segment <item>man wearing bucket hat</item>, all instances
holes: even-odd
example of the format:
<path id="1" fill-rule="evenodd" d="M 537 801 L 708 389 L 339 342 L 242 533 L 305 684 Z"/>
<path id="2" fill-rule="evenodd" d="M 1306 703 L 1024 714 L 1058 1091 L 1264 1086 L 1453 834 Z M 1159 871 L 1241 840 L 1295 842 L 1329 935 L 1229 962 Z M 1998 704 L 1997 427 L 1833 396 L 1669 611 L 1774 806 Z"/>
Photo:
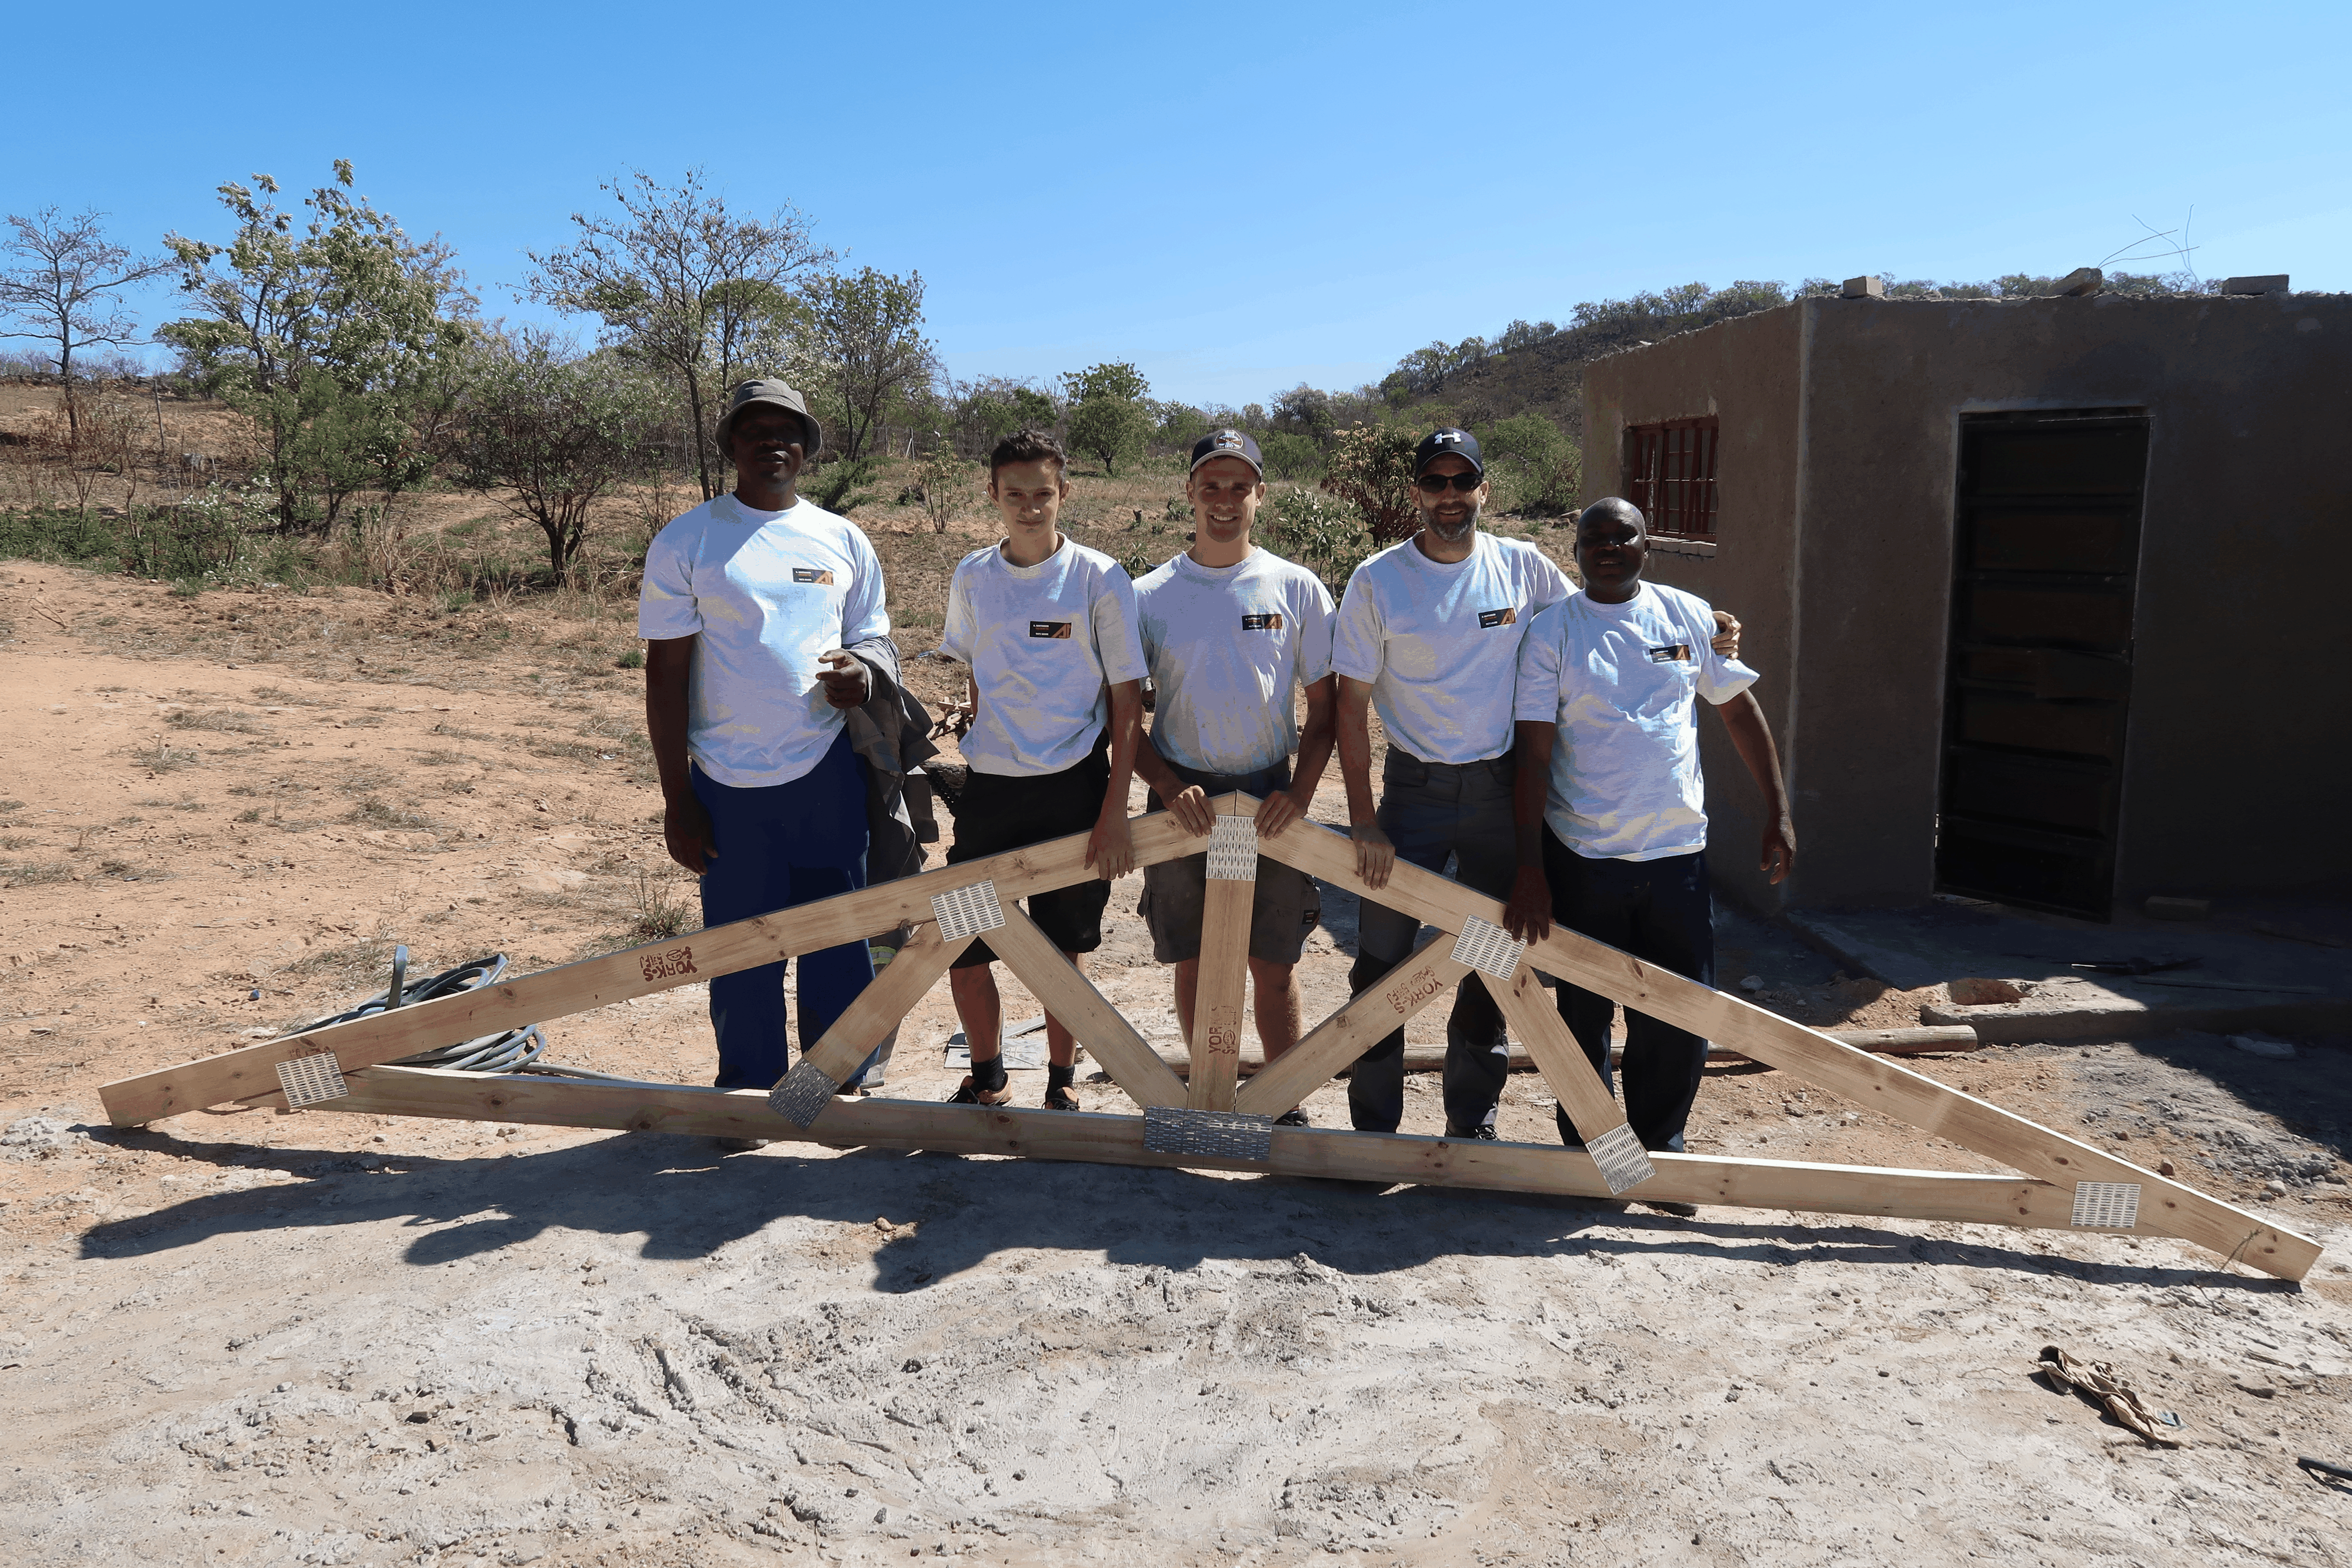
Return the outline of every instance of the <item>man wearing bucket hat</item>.
<path id="1" fill-rule="evenodd" d="M 703 921 L 711 926 L 856 890 L 866 885 L 867 783 L 844 720 L 874 689 L 871 669 L 896 680 L 881 565 L 868 539 L 854 524 L 796 496 L 796 477 L 821 445 L 822 433 L 800 392 L 777 380 L 754 380 L 734 388 L 715 440 L 735 466 L 737 486 L 670 521 L 649 546 L 641 591 L 637 634 L 647 640 L 647 728 L 665 800 L 664 837 L 671 858 L 700 877 Z M 712 979 L 709 1005 L 719 1056 L 716 1086 L 769 1088 L 787 1069 L 785 965 L 781 962 Z M 873 977 L 863 938 L 800 957 L 796 987 L 802 1049 L 807 1051 Z"/>
<path id="2" fill-rule="evenodd" d="M 1337 622 L 1332 664 L 1340 680 L 1336 730 L 1360 873 L 1372 888 L 1384 887 L 1397 858 L 1441 873 L 1452 858 L 1455 881 L 1501 901 L 1511 895 L 1518 860 L 1513 812 L 1513 698 L 1521 639 L 1536 612 L 1568 599 L 1571 588 L 1562 571 L 1533 544 L 1480 531 L 1477 518 L 1491 492 L 1478 442 L 1466 429 L 1439 428 L 1415 450 L 1412 493 L 1423 527 L 1412 537 L 1369 558 L 1352 573 Z M 1461 980 L 1448 1025 L 1443 1094 L 1447 1136 L 1489 1140 L 1509 1061 L 1504 1020 L 1477 975 Z M 1403 1114 L 1403 1030 L 1398 1030 L 1366 1051 L 1349 1079 L 1350 1118 L 1358 1130 L 1395 1132 Z M 1414 916 L 1364 900 L 1349 989 L 1360 993 L 1408 956 L 1420 924 Z M 1389 741 L 1377 809 L 1370 787 L 1369 708 L 1377 708 Z"/>

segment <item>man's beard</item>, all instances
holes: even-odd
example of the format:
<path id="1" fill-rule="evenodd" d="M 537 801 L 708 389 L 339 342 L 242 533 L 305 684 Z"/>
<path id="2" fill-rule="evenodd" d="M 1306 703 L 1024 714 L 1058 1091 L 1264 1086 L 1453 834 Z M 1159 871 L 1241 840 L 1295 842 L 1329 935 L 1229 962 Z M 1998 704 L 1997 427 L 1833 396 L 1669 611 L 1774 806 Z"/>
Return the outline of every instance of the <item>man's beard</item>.
<path id="1" fill-rule="evenodd" d="M 1472 505 L 1459 526 L 1449 528 L 1434 513 L 1429 517 L 1427 526 L 1433 534 L 1450 543 L 1462 539 L 1475 529 L 1481 509 L 1477 505 Z"/>

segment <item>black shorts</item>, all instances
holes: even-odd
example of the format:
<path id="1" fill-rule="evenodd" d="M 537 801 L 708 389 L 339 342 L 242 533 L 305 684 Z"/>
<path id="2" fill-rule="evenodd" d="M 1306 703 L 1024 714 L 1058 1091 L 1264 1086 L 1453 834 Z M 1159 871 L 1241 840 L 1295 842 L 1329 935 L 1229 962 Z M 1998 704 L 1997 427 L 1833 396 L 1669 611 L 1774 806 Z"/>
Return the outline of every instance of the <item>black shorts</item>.
<path id="1" fill-rule="evenodd" d="M 1016 778 L 971 770 L 955 811 L 957 833 L 945 862 L 951 866 L 1094 829 L 1107 792 L 1110 769 L 1107 751 L 1099 747 L 1081 762 L 1058 773 Z M 1066 953 L 1091 953 L 1102 944 L 1101 924 L 1111 885 L 1098 878 L 1029 897 L 1025 902 L 1028 915 L 1053 944 Z M 951 966 L 959 970 L 988 964 L 995 957 L 984 940 L 975 940 Z"/>

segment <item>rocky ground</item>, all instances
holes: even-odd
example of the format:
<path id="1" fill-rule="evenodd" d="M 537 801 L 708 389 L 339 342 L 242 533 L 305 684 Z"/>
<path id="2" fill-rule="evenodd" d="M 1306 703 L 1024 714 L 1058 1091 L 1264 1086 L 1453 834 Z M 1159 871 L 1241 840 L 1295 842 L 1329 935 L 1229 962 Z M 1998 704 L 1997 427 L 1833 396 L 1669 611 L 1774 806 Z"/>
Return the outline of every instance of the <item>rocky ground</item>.
<path id="1" fill-rule="evenodd" d="M 654 833 L 625 619 L 434 608 L 359 592 L 169 595 L 161 586 L 17 566 L 0 570 L 0 988 L 1 1556 L 11 1562 L 724 1563 L 961 1556 L 987 1563 L 1440 1563 L 1964 1561 L 2199 1564 L 2343 1562 L 2352 1490 L 2295 1468 L 2298 1454 L 2352 1466 L 2352 1292 L 2343 1153 L 2352 1099 L 2342 1041 L 2307 1040 L 2278 1061 L 2203 1036 L 1923 1058 L 1923 1071 L 2326 1239 L 2331 1251 L 2299 1289 L 2164 1239 L 1708 1209 L 1699 1217 L 1487 1194 L 781 1146 L 725 1159 L 686 1140 L 331 1114 L 199 1113 L 124 1135 L 103 1128 L 96 1085 L 350 1004 L 404 940 L 423 970 L 499 950 L 534 968 L 693 919 Z M 1698 1151 L 1958 1170 L 1988 1163 L 1749 1064 L 1711 1069 L 1693 1141 Z M 1772 926 L 1726 915 L 1723 976 L 1805 1022 L 1888 1027 L 1941 998 L 1851 978 Z M 703 998 L 691 988 L 549 1026 L 555 1056 L 583 1066 L 692 1082 L 708 1076 Z M 2115 1364 L 2181 1422 L 2179 1448 L 2151 1449 L 2031 1374 L 2048 1343 Z M 1173 1044 L 1165 988 L 1123 886 L 1096 978 L 1146 1033 Z M 944 988 L 908 1019 L 885 1093 L 944 1097 Z M 1311 1015 L 1340 997 L 1354 911 L 1334 894 L 1304 968 Z M 1550 1137 L 1540 1081 L 1517 1078 L 1504 1107 L 1506 1137 Z M 1345 1123 L 1338 1087 L 1309 1103 L 1318 1123 Z M 1433 1081 L 1405 1130 L 1438 1130 Z M 954 674 L 915 663 L 930 696 Z"/>

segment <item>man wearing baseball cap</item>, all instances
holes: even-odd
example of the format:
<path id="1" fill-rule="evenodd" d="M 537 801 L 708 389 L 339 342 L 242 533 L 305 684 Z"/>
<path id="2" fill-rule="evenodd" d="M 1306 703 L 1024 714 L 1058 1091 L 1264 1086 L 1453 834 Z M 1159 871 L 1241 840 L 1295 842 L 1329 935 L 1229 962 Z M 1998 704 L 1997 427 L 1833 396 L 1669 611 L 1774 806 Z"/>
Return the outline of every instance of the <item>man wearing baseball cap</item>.
<path id="1" fill-rule="evenodd" d="M 1336 730 L 1360 873 L 1372 888 L 1384 888 L 1397 857 L 1435 873 L 1454 861 L 1454 880 L 1501 901 L 1511 895 L 1517 860 L 1513 810 L 1513 698 L 1521 640 L 1535 613 L 1567 599 L 1571 589 L 1562 571 L 1535 545 L 1479 531 L 1478 514 L 1491 494 L 1478 442 L 1465 429 L 1439 428 L 1415 450 L 1413 496 L 1423 527 L 1412 538 L 1368 558 L 1351 575 L 1336 625 L 1332 663 L 1339 679 Z M 1490 1140 L 1509 1059 L 1503 1019 L 1480 977 L 1461 980 L 1449 1020 L 1443 1088 L 1446 1136 Z M 1402 1116 L 1404 1031 L 1400 1028 L 1363 1054 L 1349 1079 L 1350 1118 L 1358 1130 L 1395 1132 Z M 1360 994 L 1408 956 L 1420 925 L 1415 917 L 1365 900 L 1349 988 Z M 1369 708 L 1377 708 L 1389 741 L 1377 810 L 1371 798 Z M 1725 636 L 1737 653 L 1736 621 Z"/>
<path id="2" fill-rule="evenodd" d="M 1138 750 L 1136 771 L 1151 789 L 1150 806 L 1164 806 L 1191 831 L 1207 835 L 1215 822 L 1208 797 L 1240 790 L 1261 798 L 1255 829 L 1271 838 L 1305 815 L 1332 749 L 1334 684 L 1329 672 L 1333 601 L 1315 574 L 1254 544 L 1253 523 L 1266 492 L 1259 447 L 1244 432 L 1221 428 L 1195 443 L 1186 490 L 1196 521 L 1192 545 L 1136 583 L 1139 631 L 1156 695 L 1149 741 Z M 1269 856 L 1258 857 L 1248 956 L 1257 1031 L 1269 1062 L 1297 1042 L 1300 1026 L 1300 999 L 1294 969 L 1321 908 L 1313 879 Z M 1160 962 L 1174 966 L 1175 1004 L 1184 1036 L 1192 1038 L 1206 890 L 1206 852 L 1147 867 L 1141 908 Z M 1295 692 L 1304 688 L 1307 711 L 1303 730 L 1297 725 Z M 1294 1106 L 1279 1120 L 1306 1125 L 1304 1113 Z"/>
<path id="3" fill-rule="evenodd" d="M 796 496 L 796 479 L 823 440 L 800 392 L 779 381 L 760 379 L 735 387 L 715 438 L 736 468 L 736 487 L 673 519 L 651 541 L 642 584 L 637 633 L 646 640 L 647 729 L 665 800 L 664 836 L 671 858 L 700 877 L 703 921 L 711 926 L 852 891 L 866 885 L 866 782 L 843 716 L 874 689 L 867 665 L 897 679 L 881 567 L 870 542 L 854 524 Z M 769 1088 L 789 1067 L 782 985 L 787 966 L 781 962 L 712 979 L 709 1003 L 719 1057 L 716 1086 Z M 799 1033 L 805 1052 L 873 977 L 863 936 L 798 959 Z M 719 1140 L 728 1148 L 756 1146 L 755 1140 Z"/>

